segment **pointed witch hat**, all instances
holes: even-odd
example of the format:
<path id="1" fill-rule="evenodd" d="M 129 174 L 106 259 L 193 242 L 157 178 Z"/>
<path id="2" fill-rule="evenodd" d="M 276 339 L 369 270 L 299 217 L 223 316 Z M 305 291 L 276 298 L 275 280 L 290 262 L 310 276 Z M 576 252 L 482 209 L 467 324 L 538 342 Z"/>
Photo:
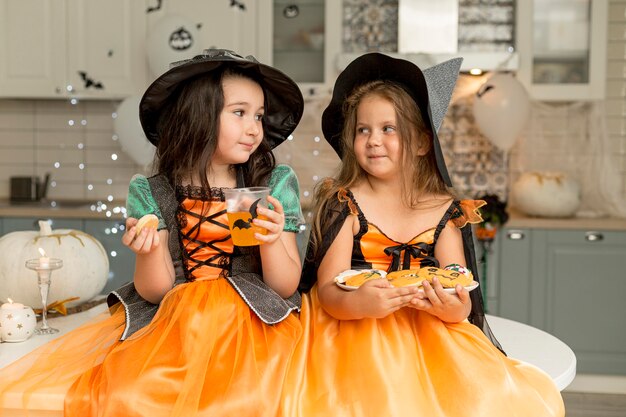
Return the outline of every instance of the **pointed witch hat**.
<path id="1" fill-rule="evenodd" d="M 433 146 L 435 158 L 440 175 L 447 186 L 452 186 L 437 134 L 447 110 L 460 70 L 462 58 L 455 58 L 424 70 L 411 62 L 402 59 L 398 59 L 379 53 L 368 53 L 357 58 L 348 65 L 337 78 L 333 91 L 333 95 L 330 103 L 323 113 L 322 118 L 322 129 L 326 139 L 341 158 L 343 154 L 341 135 L 345 119 L 342 108 L 344 101 L 355 88 L 368 82 L 378 80 L 389 80 L 401 85 L 414 100 L 422 114 L 422 118 L 433 133 Z"/>
<path id="2" fill-rule="evenodd" d="M 224 49 L 206 49 L 202 54 L 189 59 L 173 63 L 170 69 L 155 80 L 146 90 L 139 105 L 139 116 L 142 127 L 148 140 L 156 146 L 159 141 L 158 122 L 163 110 L 176 94 L 177 89 L 191 78 L 200 77 L 224 67 L 235 67 L 248 74 L 262 86 L 266 103 L 265 113 L 263 117 L 264 135 L 272 149 L 277 146 L 291 134 L 298 124 L 303 113 L 304 100 L 298 86 L 292 79 L 276 68 L 260 63 L 252 56 L 243 57 L 232 51 Z"/>

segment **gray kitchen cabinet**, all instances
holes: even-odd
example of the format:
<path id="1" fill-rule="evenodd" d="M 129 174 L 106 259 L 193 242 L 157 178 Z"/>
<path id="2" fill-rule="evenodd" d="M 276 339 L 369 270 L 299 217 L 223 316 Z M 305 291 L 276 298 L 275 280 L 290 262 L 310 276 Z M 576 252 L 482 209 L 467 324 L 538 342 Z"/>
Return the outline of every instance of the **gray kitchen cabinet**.
<path id="1" fill-rule="evenodd" d="M 23 217 L 7 217 L 2 220 L 2 235 L 12 232 L 19 231 L 36 231 L 40 230 L 38 222 L 41 220 L 50 220 L 53 229 L 71 229 L 82 230 L 82 220 L 78 219 L 70 219 L 54 218 L 48 219 Z"/>
<path id="2" fill-rule="evenodd" d="M 83 231 L 97 238 L 105 249 L 109 259 L 109 276 L 105 287 L 102 292 L 104 295 L 133 279 L 135 260 L 135 255 L 131 250 L 122 244 L 121 239 L 124 232 L 124 220 L 111 220 L 85 219 Z"/>
<path id="3" fill-rule="evenodd" d="M 114 99 L 123 98 L 140 92 L 145 88 L 147 73 L 145 54 L 146 25 L 145 2 L 134 0 L 113 0 L 104 2 L 97 0 L 0 0 L 0 55 L 3 59 L 0 63 L 0 97 L 33 98 L 68 98 L 72 97 Z"/>
<path id="4" fill-rule="evenodd" d="M 498 315 L 532 325 L 553 334 L 570 346 L 577 356 L 577 372 L 626 375 L 626 315 L 624 267 L 626 259 L 626 232 L 616 231 L 531 229 L 511 229 L 505 228 L 498 245 L 499 305 Z"/>

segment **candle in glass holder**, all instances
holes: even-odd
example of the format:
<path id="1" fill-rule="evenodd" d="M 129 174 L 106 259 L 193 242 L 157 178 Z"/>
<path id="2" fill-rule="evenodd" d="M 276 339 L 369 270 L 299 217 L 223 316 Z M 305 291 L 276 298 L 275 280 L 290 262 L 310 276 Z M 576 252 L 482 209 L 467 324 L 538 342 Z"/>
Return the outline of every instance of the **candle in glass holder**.
<path id="1" fill-rule="evenodd" d="M 39 266 L 42 268 L 49 268 L 50 260 L 50 259 L 46 254 L 44 250 L 40 247 L 38 250 L 41 255 L 41 256 L 39 259 Z"/>

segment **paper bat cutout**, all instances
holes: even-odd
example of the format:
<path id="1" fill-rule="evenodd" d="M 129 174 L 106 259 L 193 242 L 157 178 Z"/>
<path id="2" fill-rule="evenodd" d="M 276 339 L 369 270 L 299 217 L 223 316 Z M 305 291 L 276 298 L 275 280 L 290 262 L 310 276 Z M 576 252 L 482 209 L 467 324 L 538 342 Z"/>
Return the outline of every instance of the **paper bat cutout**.
<path id="1" fill-rule="evenodd" d="M 233 229 L 237 228 L 242 229 L 248 229 L 252 227 L 252 220 L 258 217 L 257 208 L 258 204 L 261 199 L 258 199 L 252 203 L 249 210 L 251 217 L 248 221 L 244 221 L 243 219 L 239 219 L 234 222 L 233 225 Z"/>
<path id="2" fill-rule="evenodd" d="M 244 3 L 240 1 L 236 0 L 231 0 L 230 2 L 230 6 L 232 7 L 236 7 L 243 11 L 247 10 L 246 9 L 246 7 Z"/>
<path id="3" fill-rule="evenodd" d="M 92 79 L 88 75 L 85 71 L 78 71 L 78 73 L 85 84 L 85 88 L 89 88 L 92 87 L 96 89 L 104 89 L 104 87 L 102 83 L 101 82 L 97 82 Z"/>
<path id="4" fill-rule="evenodd" d="M 148 13 L 160 10 L 162 6 L 162 0 L 157 0 L 157 5 L 154 7 L 148 7 L 148 10 L 147 8 L 146 13 Z"/>

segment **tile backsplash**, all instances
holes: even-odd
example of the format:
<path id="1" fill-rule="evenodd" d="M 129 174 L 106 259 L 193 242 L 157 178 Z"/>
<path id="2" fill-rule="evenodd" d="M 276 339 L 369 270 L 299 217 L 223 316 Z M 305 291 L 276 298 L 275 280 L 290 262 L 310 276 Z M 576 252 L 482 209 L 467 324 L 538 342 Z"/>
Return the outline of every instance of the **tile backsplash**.
<path id="1" fill-rule="evenodd" d="M 7 199 L 10 195 L 10 176 L 43 176 L 47 173 L 51 174 L 48 198 L 52 200 L 78 200 L 101 201 L 122 200 L 126 198 L 128 183 L 133 174 L 144 171 L 143 167 L 136 164 L 123 150 L 114 132 L 113 115 L 119 102 L 111 101 L 80 101 L 72 105 L 70 101 L 48 100 L 0 100 L 0 199 Z"/>

